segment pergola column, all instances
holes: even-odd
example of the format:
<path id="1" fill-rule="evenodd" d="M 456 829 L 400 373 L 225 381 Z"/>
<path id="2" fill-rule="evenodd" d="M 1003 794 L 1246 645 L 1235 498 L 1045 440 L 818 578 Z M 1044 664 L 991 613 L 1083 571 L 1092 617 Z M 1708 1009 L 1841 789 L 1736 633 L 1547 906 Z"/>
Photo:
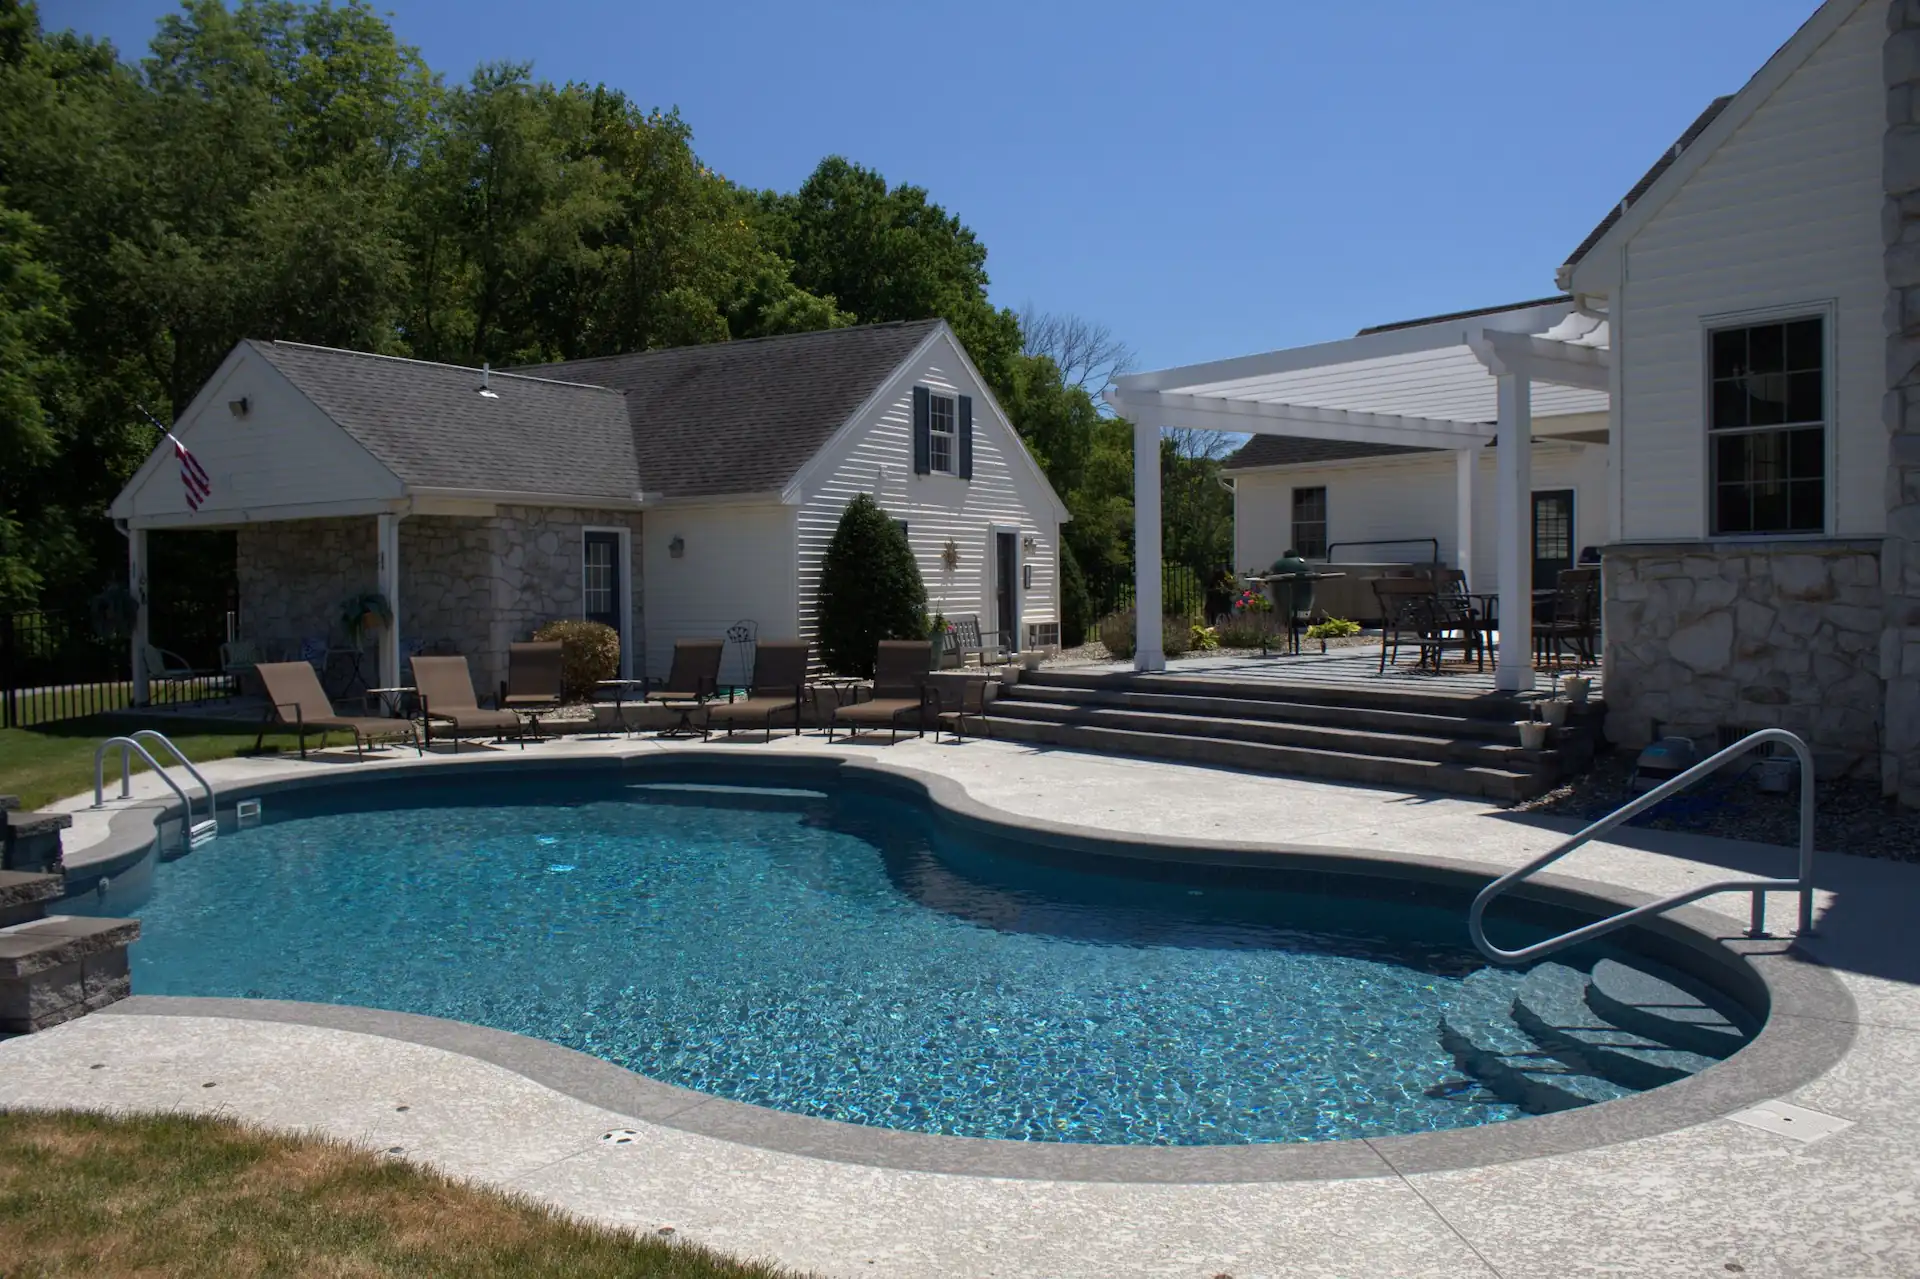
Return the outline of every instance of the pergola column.
<path id="1" fill-rule="evenodd" d="M 131 672 L 132 680 L 131 701 L 134 706 L 147 706 L 150 702 L 150 675 L 146 656 L 150 627 L 148 600 L 148 534 L 145 528 L 129 527 L 127 531 L 129 562 L 129 589 L 135 601 L 131 641 Z"/>
<path id="2" fill-rule="evenodd" d="M 1144 417 L 1134 423 L 1135 495 L 1135 603 L 1137 623 L 1135 670 L 1143 672 L 1163 671 L 1166 667 L 1162 627 L 1162 542 L 1160 429 Z"/>
<path id="3" fill-rule="evenodd" d="M 401 686 L 404 679 L 401 663 L 400 627 L 401 623 L 401 601 L 399 595 L 399 530 L 401 515 L 389 511 L 376 515 L 377 527 L 378 590 L 385 599 L 392 619 L 380 632 L 378 659 L 379 682 L 381 687 L 390 688 Z"/>
<path id="4" fill-rule="evenodd" d="M 1475 494 L 1480 452 L 1478 445 L 1456 450 L 1456 567 L 1462 574 L 1469 590 L 1475 589 L 1476 581 L 1473 562 Z"/>
<path id="5" fill-rule="evenodd" d="M 1497 478 L 1499 521 L 1498 573 L 1499 577 L 1499 642 L 1495 686 L 1502 691 L 1529 691 L 1535 686 L 1532 659 L 1531 455 L 1531 379 L 1523 374 L 1500 373 L 1497 380 Z"/>

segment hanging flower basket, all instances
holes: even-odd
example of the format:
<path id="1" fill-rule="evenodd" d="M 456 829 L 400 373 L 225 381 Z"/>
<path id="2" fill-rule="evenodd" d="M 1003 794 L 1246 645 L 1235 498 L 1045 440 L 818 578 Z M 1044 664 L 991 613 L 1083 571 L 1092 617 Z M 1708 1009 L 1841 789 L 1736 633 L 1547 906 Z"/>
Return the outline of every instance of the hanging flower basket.
<path id="1" fill-rule="evenodd" d="M 348 597 L 341 606 L 340 621 L 351 642 L 357 647 L 368 633 L 377 631 L 391 622 L 391 609 L 383 595 L 377 592 L 365 592 Z"/>

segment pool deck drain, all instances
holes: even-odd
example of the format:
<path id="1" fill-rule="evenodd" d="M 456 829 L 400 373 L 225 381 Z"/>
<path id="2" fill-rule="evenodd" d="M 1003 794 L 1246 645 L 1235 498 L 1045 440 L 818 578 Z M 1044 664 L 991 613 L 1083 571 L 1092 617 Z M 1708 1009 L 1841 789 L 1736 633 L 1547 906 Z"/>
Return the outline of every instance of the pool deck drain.
<path id="1" fill-rule="evenodd" d="M 135 1001 L 126 1015 L 98 1014 L 42 1034 L 0 1043 L 0 1104 L 198 1111 L 337 1135 L 598 1218 L 825 1275 L 1084 1276 L 1340 1275 L 1916 1275 L 1920 1266 L 1920 954 L 1903 941 L 1920 905 L 1920 867 L 1833 855 L 1821 867 L 1820 934 L 1803 952 L 1842 993 L 1827 1007 L 1796 1007 L 1791 1019 L 1843 1046 L 1821 1072 L 1682 1126 L 1649 1133 L 1624 1123 L 1617 1137 L 1554 1153 L 1547 1118 L 1489 1126 L 1505 1149 L 1464 1167 L 1405 1160 L 1393 1139 L 1359 1143 L 1366 1162 L 1285 1180 L 1220 1182 L 1050 1180 L 922 1170 L 769 1147 L 597 1104 L 488 1058 L 477 1027 L 466 1042 L 427 1044 L 352 1025 L 347 1008 L 332 1025 L 204 1013 L 214 1001 Z M 974 741 L 936 745 L 929 739 L 888 748 L 789 740 L 724 746 L 571 740 L 528 749 L 529 761 L 662 752 L 791 757 L 830 753 L 946 777 L 1003 817 L 1142 835 L 1380 850 L 1514 866 L 1550 845 L 1565 826 L 1509 816 L 1471 802 Z M 1682 835 L 1632 831 L 1571 858 L 1570 874 L 1659 894 L 1738 870 L 1770 874 L 1790 853 Z M 276 778 L 341 775 L 348 764 L 237 759 L 206 770 L 230 794 Z M 82 813 L 68 849 L 76 873 L 114 852 L 109 820 Z M 1840 1125 L 1806 1141 L 1806 1114 Z M 1754 1126 L 1753 1110 L 1794 1117 L 1772 1128 Z M 1719 906 L 1731 936 L 1744 900 Z M 143 775 L 135 791 L 151 803 L 159 788 Z M 1610 1106 L 1583 1115 L 1604 1130 Z M 635 1133 L 624 1145 L 603 1139 L 617 1129 Z M 1783 896 L 1771 918 L 1792 920 Z"/>

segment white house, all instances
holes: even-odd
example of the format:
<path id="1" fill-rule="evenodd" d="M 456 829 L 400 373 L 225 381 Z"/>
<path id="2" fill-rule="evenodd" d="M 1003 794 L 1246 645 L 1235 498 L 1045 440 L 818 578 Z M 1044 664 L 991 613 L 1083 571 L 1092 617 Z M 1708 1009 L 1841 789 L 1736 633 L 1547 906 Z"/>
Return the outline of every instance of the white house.
<path id="1" fill-rule="evenodd" d="M 763 639 L 812 638 L 820 559 L 848 500 L 866 491 L 906 528 L 935 612 L 979 615 L 984 629 L 1009 631 L 1025 647 L 1058 643 L 1058 527 L 1067 514 L 945 322 L 934 319 L 616 356 L 504 373 L 280 342 L 241 342 L 202 389 L 173 430 L 211 477 L 211 494 L 196 508 L 188 502 L 171 445 L 158 449 L 117 498 L 111 512 L 129 531 L 134 579 L 145 594 L 145 541 L 150 530 L 235 529 L 241 634 L 270 650 L 291 650 L 310 637 L 340 642 L 340 603 L 363 590 L 385 595 L 396 621 L 381 633 L 376 672 L 384 685 L 404 680 L 403 654 L 422 643 L 467 654 L 483 689 L 501 678 L 507 645 L 551 618 L 592 617 L 620 630 L 626 670 L 664 674 L 676 637 L 719 637 L 744 621 Z M 744 678 L 739 650 L 731 650 L 727 678 Z"/>
<path id="2" fill-rule="evenodd" d="M 1562 267 L 1559 281 L 1586 307 L 1606 314 L 1613 332 L 1611 539 L 1605 562 L 1609 730 L 1631 744 L 1661 729 L 1695 736 L 1778 724 L 1809 737 L 1827 767 L 1877 770 L 1887 791 L 1920 803 L 1920 569 L 1910 540 L 1920 531 L 1920 420 L 1911 403 L 1920 268 L 1920 131 L 1914 126 L 1912 82 L 1920 78 L 1920 10 L 1888 0 L 1828 0 L 1738 93 L 1714 103 Z"/>

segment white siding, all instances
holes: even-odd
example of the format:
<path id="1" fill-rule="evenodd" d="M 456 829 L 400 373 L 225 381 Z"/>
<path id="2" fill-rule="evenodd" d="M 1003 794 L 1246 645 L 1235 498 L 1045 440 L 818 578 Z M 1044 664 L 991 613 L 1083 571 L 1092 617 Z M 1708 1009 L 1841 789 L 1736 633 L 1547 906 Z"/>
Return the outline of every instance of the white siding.
<path id="1" fill-rule="evenodd" d="M 1731 136 L 1627 244 L 1618 313 L 1624 358 L 1620 416 L 1624 540 L 1698 539 L 1708 532 L 1704 330 L 1708 319 L 1779 306 L 1833 307 L 1831 401 L 1829 533 L 1872 536 L 1884 530 L 1886 442 L 1879 409 L 1884 380 L 1881 151 L 1885 117 L 1881 73 L 1885 5 L 1865 3 Z"/>
<path id="2" fill-rule="evenodd" d="M 327 503 L 392 499 L 401 496 L 400 481 L 250 348 L 242 347 L 230 355 L 174 428 L 210 476 L 213 493 L 192 518 L 192 524 L 207 527 L 245 522 L 248 512 L 288 506 L 310 507 Z M 187 516 L 188 510 L 176 460 L 169 449 L 125 495 L 115 513 L 137 520 Z M 249 403 L 246 417 L 235 417 L 227 405 L 244 397 Z"/>
<path id="3" fill-rule="evenodd" d="M 1241 569 L 1265 567 L 1291 545 L 1291 492 L 1296 487 L 1326 486 L 1329 542 L 1354 544 L 1368 539 L 1437 537 L 1441 562 L 1458 564 L 1456 464 L 1451 452 L 1329 464 L 1307 465 L 1235 476 L 1235 565 Z M 1539 440 L 1532 450 L 1532 488 L 1536 491 L 1574 489 L 1577 547 L 1603 545 L 1606 537 L 1606 446 Z M 1473 590 L 1497 590 L 1498 522 L 1495 449 L 1482 449 L 1476 489 Z M 1337 559 L 1349 561 L 1398 561 L 1424 558 L 1425 547 L 1352 545 L 1337 548 Z M 1531 537 L 1530 524 L 1521 535 Z"/>
<path id="4" fill-rule="evenodd" d="M 643 552 L 647 667 L 649 675 L 663 678 L 669 670 L 675 639 L 722 638 L 735 621 L 752 620 L 759 639 L 783 640 L 796 638 L 797 611 L 793 567 L 795 509 L 778 505 L 713 505 L 656 508 L 646 514 Z M 728 647 L 722 679 L 745 683 L 738 648 Z M 683 540 L 683 554 L 676 559 L 669 546 L 676 536 Z"/>
<path id="5" fill-rule="evenodd" d="M 908 522 L 908 536 L 929 595 L 929 613 L 978 614 L 984 629 L 995 626 L 990 533 L 996 525 L 1018 530 L 1022 536 L 1021 563 L 1033 565 L 1033 587 L 1018 591 L 1023 644 L 1028 624 L 1057 622 L 1058 527 L 1051 495 L 1025 455 L 1010 425 L 998 416 L 986 391 L 974 381 L 953 345 L 942 337 L 920 362 L 901 371 L 876 410 L 831 449 L 808 481 L 797 516 L 800 633 L 811 639 L 815 633 L 815 603 L 821 559 L 847 503 L 859 492 L 871 493 L 891 517 Z M 915 475 L 912 466 L 912 386 L 973 397 L 973 478 L 969 481 L 946 475 Z M 949 568 L 942 554 L 950 540 L 958 553 L 958 564 Z"/>

